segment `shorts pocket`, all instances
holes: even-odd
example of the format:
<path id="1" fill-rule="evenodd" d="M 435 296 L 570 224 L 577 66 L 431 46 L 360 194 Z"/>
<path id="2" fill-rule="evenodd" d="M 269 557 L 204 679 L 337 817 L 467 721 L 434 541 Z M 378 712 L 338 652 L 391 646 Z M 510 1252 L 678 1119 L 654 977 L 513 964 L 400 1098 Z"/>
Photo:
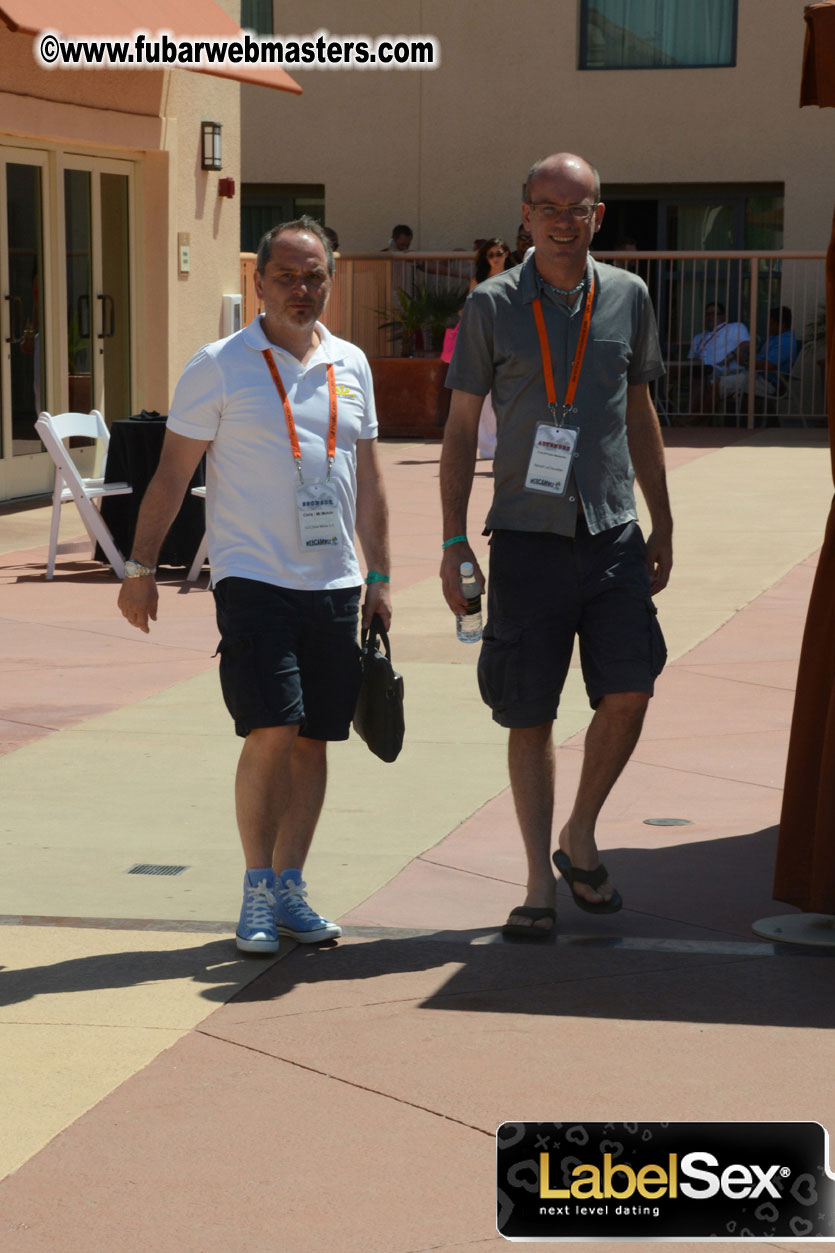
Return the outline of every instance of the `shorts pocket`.
<path id="1" fill-rule="evenodd" d="M 518 702 L 520 682 L 520 660 L 522 628 L 518 625 L 499 619 L 490 619 L 487 624 L 482 640 L 482 647 L 478 665 L 478 682 L 483 701 L 492 709 L 498 712 Z"/>
<path id="2" fill-rule="evenodd" d="M 665 665 L 667 658 L 667 650 L 665 640 L 658 620 L 657 609 L 653 601 L 649 598 L 647 606 L 649 616 L 650 640 L 650 663 L 652 678 L 658 677 Z"/>
<path id="3" fill-rule="evenodd" d="M 221 638 L 217 651 L 220 657 L 219 674 L 222 692 L 227 709 L 236 723 L 249 723 L 257 714 L 261 705 L 260 689 L 256 671 L 255 636 L 238 636 Z"/>
<path id="4" fill-rule="evenodd" d="M 223 699 L 240 735 L 257 727 L 303 721 L 303 713 L 296 659 L 286 654 L 286 643 L 280 635 L 267 632 L 224 637 L 219 646 L 220 661 L 219 674 Z"/>

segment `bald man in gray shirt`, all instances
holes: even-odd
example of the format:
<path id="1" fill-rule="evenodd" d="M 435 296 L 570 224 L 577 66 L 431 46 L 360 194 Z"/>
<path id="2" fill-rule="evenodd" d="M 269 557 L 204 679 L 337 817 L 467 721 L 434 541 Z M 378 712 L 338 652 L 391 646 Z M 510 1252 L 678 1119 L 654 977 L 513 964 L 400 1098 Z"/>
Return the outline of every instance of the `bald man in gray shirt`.
<path id="1" fill-rule="evenodd" d="M 459 587 L 459 564 L 469 559 L 484 580 L 466 536 L 467 511 L 475 464 L 478 420 L 483 397 L 491 391 L 499 436 L 493 465 L 495 494 L 485 527 L 491 538 L 488 616 L 479 663 L 479 688 L 496 721 L 509 729 L 509 775 L 528 864 L 526 900 L 512 911 L 502 933 L 511 938 L 544 940 L 555 928 L 556 864 L 579 907 L 593 913 L 616 912 L 623 904 L 597 854 L 595 827 L 602 805 L 633 751 L 666 652 L 652 597 L 666 586 L 672 565 L 672 521 L 667 494 L 662 438 L 647 384 L 664 373 L 655 321 L 646 285 L 631 272 L 594 262 L 588 250 L 604 214 L 596 171 L 579 156 L 556 153 L 530 170 L 521 214 L 536 249 L 523 264 L 478 286 L 467 300 L 447 381 L 453 391 L 440 468 L 445 538 L 441 574 L 445 598 L 454 614 L 465 611 Z M 586 734 L 583 767 L 574 806 L 551 856 L 554 791 L 553 723 L 577 635 L 583 674 L 594 715 Z M 652 529 L 646 543 L 637 525 L 633 486 L 636 474 L 650 512 Z"/>

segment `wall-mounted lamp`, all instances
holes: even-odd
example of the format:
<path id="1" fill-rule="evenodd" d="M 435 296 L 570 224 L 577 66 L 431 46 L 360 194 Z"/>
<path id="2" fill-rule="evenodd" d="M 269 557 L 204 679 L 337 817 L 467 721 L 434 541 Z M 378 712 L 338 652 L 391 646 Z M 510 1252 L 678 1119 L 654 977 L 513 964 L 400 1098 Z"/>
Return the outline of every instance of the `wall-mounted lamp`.
<path id="1" fill-rule="evenodd" d="M 205 120 L 201 125 L 202 148 L 201 157 L 201 167 L 205 170 L 214 170 L 218 171 L 222 169 L 222 142 L 221 138 L 222 124 Z"/>

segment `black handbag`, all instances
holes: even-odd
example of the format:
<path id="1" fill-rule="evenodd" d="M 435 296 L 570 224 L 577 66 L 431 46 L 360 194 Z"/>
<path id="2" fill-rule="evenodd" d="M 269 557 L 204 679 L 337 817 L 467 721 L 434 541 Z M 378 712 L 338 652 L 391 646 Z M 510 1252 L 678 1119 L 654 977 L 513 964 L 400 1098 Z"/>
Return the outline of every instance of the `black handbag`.
<path id="1" fill-rule="evenodd" d="M 373 753 L 385 762 L 393 762 L 401 750 L 404 734 L 404 689 L 403 678 L 392 666 L 388 636 L 379 615 L 375 614 L 369 627 L 361 630 L 361 642 L 362 682 L 353 719 L 354 730 L 365 742 Z M 379 650 L 381 642 L 386 652 Z"/>

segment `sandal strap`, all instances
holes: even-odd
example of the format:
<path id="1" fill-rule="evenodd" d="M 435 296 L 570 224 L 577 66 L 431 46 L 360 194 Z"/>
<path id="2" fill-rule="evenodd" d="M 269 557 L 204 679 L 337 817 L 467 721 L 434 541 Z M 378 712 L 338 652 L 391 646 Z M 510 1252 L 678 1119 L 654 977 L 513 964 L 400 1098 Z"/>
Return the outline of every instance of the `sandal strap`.
<path id="1" fill-rule="evenodd" d="M 589 871 L 572 866 L 571 872 L 573 880 L 585 884 L 596 890 L 608 877 L 608 872 L 602 863 L 593 870 Z"/>
<path id="2" fill-rule="evenodd" d="M 556 912 L 554 908 L 548 907 L 536 907 L 523 905 L 510 910 L 508 917 L 519 916 L 527 918 L 533 921 L 545 919 L 555 920 L 556 916 Z"/>

